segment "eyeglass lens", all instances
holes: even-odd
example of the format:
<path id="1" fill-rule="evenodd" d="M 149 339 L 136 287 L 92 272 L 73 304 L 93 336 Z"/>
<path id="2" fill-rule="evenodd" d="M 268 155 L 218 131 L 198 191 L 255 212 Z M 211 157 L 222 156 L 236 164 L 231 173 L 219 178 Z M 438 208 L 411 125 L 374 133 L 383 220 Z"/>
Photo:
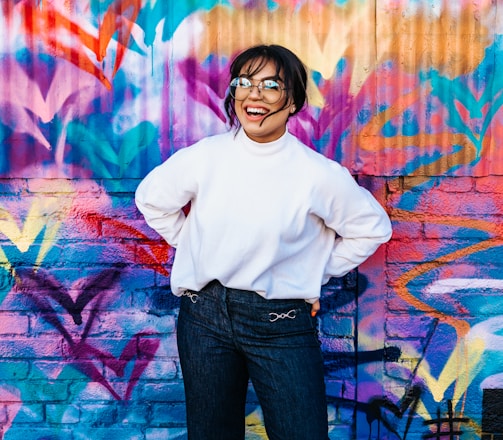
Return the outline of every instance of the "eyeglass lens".
<path id="1" fill-rule="evenodd" d="M 277 81 L 270 79 L 262 80 L 256 86 L 247 78 L 243 77 L 233 78 L 230 84 L 230 91 L 233 98 L 239 101 L 245 100 L 251 92 L 254 87 L 257 87 L 262 99 L 266 103 L 273 104 L 277 102 L 281 99 L 284 90 Z"/>

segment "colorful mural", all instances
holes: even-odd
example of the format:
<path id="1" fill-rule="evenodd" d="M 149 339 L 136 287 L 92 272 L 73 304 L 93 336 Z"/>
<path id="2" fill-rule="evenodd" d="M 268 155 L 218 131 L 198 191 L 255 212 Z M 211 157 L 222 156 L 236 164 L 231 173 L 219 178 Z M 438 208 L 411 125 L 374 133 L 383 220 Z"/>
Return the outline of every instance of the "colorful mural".
<path id="1" fill-rule="evenodd" d="M 394 238 L 356 272 L 325 285 L 319 321 L 325 358 L 331 439 L 434 439 L 493 440 L 503 435 L 503 282 L 502 278 L 503 110 L 503 25 L 499 0 L 126 0 L 4 0 L 0 8 L 0 439 L 185 439 L 183 389 L 175 342 L 178 301 L 169 291 L 170 266 L 174 252 L 144 222 L 134 206 L 133 194 L 142 176 L 167 157 L 204 136 L 228 129 L 223 108 L 230 59 L 240 50 L 256 43 L 282 43 L 301 57 L 310 71 L 309 106 L 292 121 L 289 129 L 314 150 L 341 162 L 387 209 L 394 223 Z M 259 406 L 250 388 L 247 422 L 247 440 L 266 439 Z"/>

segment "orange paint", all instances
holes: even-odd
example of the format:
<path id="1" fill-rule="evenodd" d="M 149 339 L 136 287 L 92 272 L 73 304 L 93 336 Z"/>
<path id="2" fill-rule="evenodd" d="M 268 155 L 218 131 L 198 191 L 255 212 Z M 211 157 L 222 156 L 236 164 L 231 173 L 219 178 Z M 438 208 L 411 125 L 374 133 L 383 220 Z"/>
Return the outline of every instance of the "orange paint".
<path id="1" fill-rule="evenodd" d="M 99 63 L 105 59 L 107 49 L 113 36 L 117 33 L 117 50 L 113 69 L 112 78 L 116 74 L 120 67 L 130 40 L 132 30 L 141 8 L 141 0 L 125 0 L 112 3 L 106 12 L 97 37 L 84 30 L 75 22 L 69 19 L 56 10 L 52 4 L 44 4 L 42 8 L 26 2 L 20 3 L 17 11 L 23 18 L 23 27 L 31 46 L 38 41 L 42 43 L 50 54 L 65 59 L 85 71 L 96 77 L 107 89 L 111 89 L 111 84 L 100 66 L 86 55 L 86 49 L 91 50 L 96 55 L 96 59 Z M 9 18 L 13 12 L 10 8 L 7 12 Z M 69 35 L 73 46 L 67 44 Z"/>
<path id="2" fill-rule="evenodd" d="M 494 237 L 441 256 L 433 261 L 419 264 L 396 279 L 393 283 L 396 292 L 399 297 L 415 308 L 424 312 L 431 316 L 449 324 L 455 329 L 459 338 L 465 336 L 470 329 L 470 324 L 464 320 L 448 315 L 439 311 L 418 299 L 407 289 L 407 284 L 416 278 L 432 270 L 454 262 L 459 259 L 481 251 L 501 246 L 503 245 L 503 239 L 498 238 L 502 236 L 503 228 L 503 224 L 497 224 L 490 221 L 466 219 L 447 216 L 439 216 L 416 213 L 398 209 L 390 209 L 390 215 L 393 220 L 404 220 L 404 221 L 446 225 L 462 227 L 470 227 L 491 233 Z"/>

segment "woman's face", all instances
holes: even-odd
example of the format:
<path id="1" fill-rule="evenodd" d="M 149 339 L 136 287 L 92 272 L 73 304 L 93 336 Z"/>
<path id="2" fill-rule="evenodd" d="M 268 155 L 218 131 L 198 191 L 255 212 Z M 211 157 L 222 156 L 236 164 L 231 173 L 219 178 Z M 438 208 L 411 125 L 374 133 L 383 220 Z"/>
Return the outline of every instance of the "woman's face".
<path id="1" fill-rule="evenodd" d="M 288 91 L 283 91 L 281 98 L 278 102 L 271 104 L 264 101 L 258 87 L 252 87 L 245 99 L 241 101 L 235 100 L 235 113 L 241 125 L 248 137 L 257 142 L 261 143 L 270 142 L 278 139 L 285 133 L 287 120 L 293 108 L 293 104 L 287 106 L 283 109 L 279 111 L 289 99 Z M 276 78 L 276 67 L 274 62 L 270 61 L 265 64 L 262 69 L 249 78 L 248 73 L 251 62 L 246 64 L 240 72 L 240 76 L 248 78 L 253 85 L 257 85 L 262 81 L 266 79 L 276 79 L 279 84 L 284 88 L 284 83 Z M 266 116 L 278 111 L 278 112 L 268 117 Z"/>

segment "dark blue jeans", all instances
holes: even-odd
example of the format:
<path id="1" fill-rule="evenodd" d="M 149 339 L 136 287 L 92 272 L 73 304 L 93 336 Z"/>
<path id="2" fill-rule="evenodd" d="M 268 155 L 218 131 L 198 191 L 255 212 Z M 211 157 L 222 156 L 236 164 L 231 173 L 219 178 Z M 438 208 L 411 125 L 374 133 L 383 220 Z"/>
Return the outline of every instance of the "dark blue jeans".
<path id="1" fill-rule="evenodd" d="M 178 347 L 185 388 L 188 435 L 189 440 L 241 440 L 245 438 L 245 407 L 248 381 L 251 380 L 263 412 L 265 427 L 270 440 L 328 440 L 328 426 L 322 353 L 317 336 L 316 321 L 310 314 L 311 305 L 302 300 L 266 300 L 254 292 L 226 288 L 214 280 L 200 292 L 187 291 L 182 298 L 177 330 Z"/>

